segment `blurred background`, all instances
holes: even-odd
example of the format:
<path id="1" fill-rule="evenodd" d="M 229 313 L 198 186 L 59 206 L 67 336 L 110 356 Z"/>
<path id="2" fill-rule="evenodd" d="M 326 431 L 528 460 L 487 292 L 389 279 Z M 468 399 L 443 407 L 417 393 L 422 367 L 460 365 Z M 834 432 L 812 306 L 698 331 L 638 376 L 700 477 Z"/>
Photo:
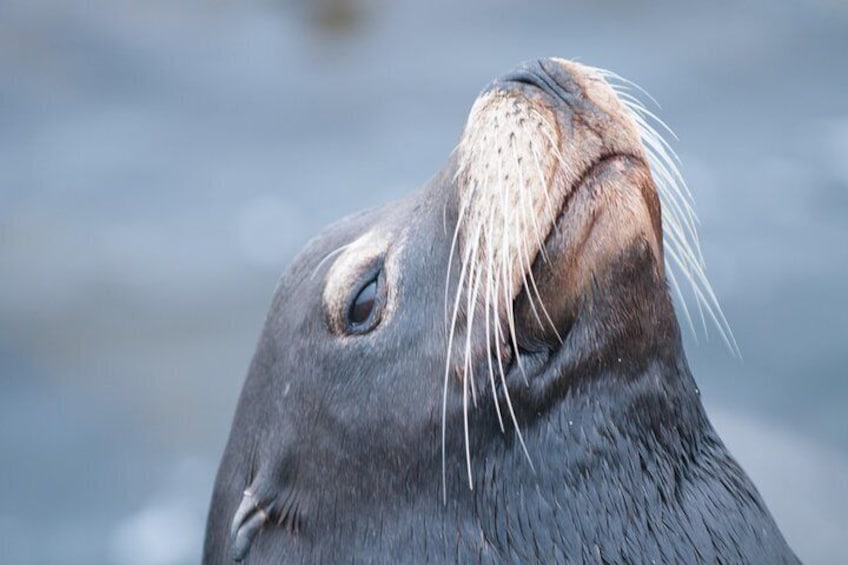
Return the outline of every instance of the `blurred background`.
<path id="1" fill-rule="evenodd" d="M 716 427 L 754 479 L 794 548 L 807 563 L 848 563 L 848 378 L 848 3 L 842 0 L 807 0 L 689 3 L 623 0 L 509 2 L 501 0 L 181 0 L 3 0 L 0 4 L 0 559 L 3 563 L 176 565 L 199 562 L 207 504 L 239 391 L 276 281 L 297 250 L 324 225 L 345 214 L 403 196 L 434 175 L 456 143 L 473 98 L 486 83 L 524 59 L 555 54 L 614 70 L 644 86 L 662 105 L 661 116 L 680 136 L 676 146 L 695 197 L 709 274 L 744 355 L 735 360 L 715 335 L 687 335 L 689 359 Z"/>

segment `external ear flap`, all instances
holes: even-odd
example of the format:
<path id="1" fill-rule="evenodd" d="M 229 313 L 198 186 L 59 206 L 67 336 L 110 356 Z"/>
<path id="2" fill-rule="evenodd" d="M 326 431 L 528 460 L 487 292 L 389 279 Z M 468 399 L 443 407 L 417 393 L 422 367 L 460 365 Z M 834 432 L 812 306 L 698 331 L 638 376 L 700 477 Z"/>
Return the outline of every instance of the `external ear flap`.
<path id="1" fill-rule="evenodd" d="M 239 563 L 247 556 L 255 536 L 259 533 L 269 520 L 268 512 L 261 506 L 260 502 L 251 489 L 249 488 L 244 491 L 244 495 L 238 508 L 235 513 L 230 530 L 232 553 L 232 558 Z"/>

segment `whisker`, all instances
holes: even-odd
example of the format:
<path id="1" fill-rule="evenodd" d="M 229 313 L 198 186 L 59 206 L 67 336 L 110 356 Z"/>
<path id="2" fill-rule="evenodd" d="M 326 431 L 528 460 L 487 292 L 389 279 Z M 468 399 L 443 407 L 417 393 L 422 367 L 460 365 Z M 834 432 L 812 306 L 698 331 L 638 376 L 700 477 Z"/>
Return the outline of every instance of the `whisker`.
<path id="1" fill-rule="evenodd" d="M 496 334 L 495 339 L 497 354 L 497 358 L 504 398 L 518 439 L 526 459 L 532 470 L 535 472 L 535 467 L 527 447 L 514 410 L 506 381 L 505 370 L 503 364 L 503 356 L 500 344 L 505 341 L 503 334 L 503 330 L 499 322 L 495 327 Z M 520 363 L 517 349 L 514 353 L 516 363 Z M 496 280 L 495 292 L 498 293 L 497 282 Z"/>
<path id="2" fill-rule="evenodd" d="M 492 344 L 493 334 L 491 326 L 498 318 L 497 303 L 493 301 L 493 292 L 494 280 L 490 263 L 487 269 L 486 275 L 485 310 L 486 314 L 485 325 L 485 336 L 487 347 L 487 362 L 489 373 L 489 377 L 496 414 L 501 432 L 505 433 L 505 428 L 499 404 L 497 398 L 497 393 L 492 360 Z M 487 238 L 487 257 L 491 258 L 493 254 L 492 238 Z M 493 209 L 490 215 L 490 222 L 493 221 L 494 211 Z"/>
<path id="3" fill-rule="evenodd" d="M 710 336 L 705 318 L 709 317 L 733 355 L 740 356 L 738 345 L 705 272 L 705 264 L 697 230 L 698 220 L 692 205 L 693 196 L 679 169 L 680 159 L 660 130 L 677 139 L 671 128 L 631 92 L 635 90 L 645 95 L 657 107 L 661 107 L 653 97 L 637 84 L 611 71 L 594 68 L 615 92 L 639 133 L 655 182 L 662 205 L 662 218 L 664 247 L 670 260 L 666 267 L 666 273 L 680 301 L 684 316 L 693 334 L 697 337 L 692 317 L 686 304 L 687 300 L 674 272 L 676 268 L 688 282 L 699 314 L 705 336 Z"/>
<path id="4" fill-rule="evenodd" d="M 738 347 L 735 338 L 729 328 L 725 317 L 720 307 L 718 307 L 716 299 L 711 287 L 707 284 L 697 284 L 693 283 L 691 286 L 692 291 L 696 294 L 698 300 L 703 306 L 705 310 L 716 326 L 722 338 L 726 345 L 734 354 L 739 355 Z M 682 259 L 669 247 L 670 255 L 674 261 L 681 269 L 685 269 Z"/>
<path id="5" fill-rule="evenodd" d="M 676 293 L 680 299 L 679 302 L 684 312 L 684 316 L 691 331 L 697 342 L 697 333 L 684 296 L 680 286 L 677 281 L 673 269 L 668 269 L 667 273 Z"/>
<path id="6" fill-rule="evenodd" d="M 535 280 L 532 271 L 532 266 L 528 257 L 527 258 L 526 240 L 521 243 L 520 250 L 521 256 L 520 261 L 523 267 L 522 271 L 522 275 L 524 282 L 524 287 L 528 289 L 527 296 L 532 312 L 540 328 L 544 325 L 534 303 L 532 296 L 529 291 L 528 273 L 535 287 Z M 518 172 L 518 192 L 524 214 L 522 214 L 522 221 L 529 215 L 535 225 L 535 232 L 539 241 L 539 248 L 541 253 L 544 253 L 544 248 L 543 241 L 539 234 L 540 229 L 534 215 L 531 210 L 528 215 L 527 211 L 529 208 L 527 203 L 526 192 L 533 189 L 528 189 L 523 179 L 518 162 L 517 154 L 513 145 L 513 153 L 516 163 L 516 169 Z"/>
<path id="7" fill-rule="evenodd" d="M 517 342 L 515 321 L 512 305 L 513 299 L 516 295 L 512 274 L 514 271 L 511 264 L 508 263 L 509 257 L 507 253 L 502 253 L 501 268 L 502 277 L 505 283 L 503 296 L 504 300 L 506 317 L 509 330 L 509 336 L 512 342 L 515 352 L 519 350 Z M 499 170 L 499 180 L 501 183 L 501 192 L 504 203 L 503 213 L 505 213 L 503 235 L 504 249 L 507 250 L 511 249 L 510 240 L 513 236 L 512 232 L 514 227 L 506 216 L 509 212 L 510 208 L 506 200 L 507 194 L 503 188 L 502 181 L 503 177 L 502 170 L 502 164 L 499 160 L 498 166 Z M 527 382 L 526 373 L 519 357 L 516 355 L 519 367 L 526 382 Z"/>
<path id="8" fill-rule="evenodd" d="M 534 290 L 538 298 L 539 298 L 540 306 L 550 326 L 561 344 L 563 340 L 559 333 L 557 328 L 545 306 L 538 289 L 535 284 L 535 278 L 534 281 Z M 530 148 L 533 155 L 535 167 L 541 184 L 543 187 L 545 184 L 545 180 L 540 161 L 535 145 L 531 144 Z M 562 160 L 562 156 L 557 148 L 555 156 Z M 543 191 L 546 195 L 549 199 L 548 191 Z M 551 217 L 555 219 L 557 216 L 551 213 Z"/>
<path id="9" fill-rule="evenodd" d="M 332 251 L 326 254 L 316 266 L 310 276 L 310 280 L 314 279 L 315 276 L 322 266 L 329 260 L 351 246 L 353 242 L 343 245 Z"/>
<path id="10" fill-rule="evenodd" d="M 445 374 L 443 390 L 442 425 L 442 474 L 443 498 L 445 503 L 447 502 L 446 495 L 446 441 L 447 419 L 447 400 L 451 366 L 451 360 L 461 300 L 463 293 L 463 289 L 468 271 L 470 249 L 466 249 L 455 296 L 452 319 L 448 338 L 447 351 L 447 356 L 445 366 Z M 463 217 L 458 222 L 458 229 Z"/>

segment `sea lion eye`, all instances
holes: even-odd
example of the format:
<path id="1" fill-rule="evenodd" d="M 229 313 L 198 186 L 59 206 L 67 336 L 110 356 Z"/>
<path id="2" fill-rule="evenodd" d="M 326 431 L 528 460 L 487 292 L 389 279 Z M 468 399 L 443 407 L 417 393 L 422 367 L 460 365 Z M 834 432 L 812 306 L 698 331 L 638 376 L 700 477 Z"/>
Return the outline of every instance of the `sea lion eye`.
<path id="1" fill-rule="evenodd" d="M 378 278 L 377 276 L 363 286 L 354 299 L 351 304 L 348 313 L 348 322 L 352 333 L 364 333 L 373 329 L 376 321 L 372 319 L 375 308 L 378 298 Z"/>

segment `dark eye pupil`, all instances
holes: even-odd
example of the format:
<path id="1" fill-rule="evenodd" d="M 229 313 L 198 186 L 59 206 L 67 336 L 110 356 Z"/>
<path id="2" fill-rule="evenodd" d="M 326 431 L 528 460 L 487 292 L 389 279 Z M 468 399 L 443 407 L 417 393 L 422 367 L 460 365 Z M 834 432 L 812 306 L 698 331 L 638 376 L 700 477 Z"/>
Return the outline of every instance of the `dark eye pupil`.
<path id="1" fill-rule="evenodd" d="M 352 324 L 363 324 L 368 320 L 374 308 L 377 291 L 377 281 L 375 280 L 365 286 L 359 293 L 355 299 L 350 309 L 349 317 Z"/>

